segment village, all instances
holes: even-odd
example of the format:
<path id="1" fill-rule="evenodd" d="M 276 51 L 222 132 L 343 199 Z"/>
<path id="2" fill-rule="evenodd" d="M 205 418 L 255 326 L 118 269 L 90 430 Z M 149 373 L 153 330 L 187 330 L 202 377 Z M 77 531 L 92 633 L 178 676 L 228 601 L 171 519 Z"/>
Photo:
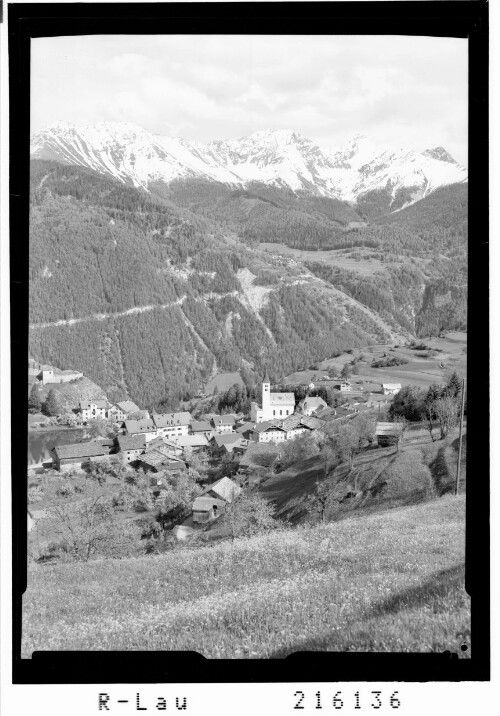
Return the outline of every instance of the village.
<path id="1" fill-rule="evenodd" d="M 296 404 L 295 393 L 273 392 L 267 373 L 262 382 L 261 404 L 252 401 L 250 414 L 206 414 L 195 420 L 187 410 L 158 415 L 142 409 L 129 399 L 112 404 L 105 400 L 81 401 L 75 410 L 79 424 L 84 426 L 106 424 L 112 427 L 115 435 L 98 435 L 88 441 L 66 444 L 57 444 L 50 450 L 51 462 L 43 465 L 63 473 L 87 470 L 93 465 L 114 459 L 131 468 L 140 469 L 152 476 L 150 485 L 158 486 L 154 474 L 159 472 L 174 477 L 187 470 L 195 455 L 211 464 L 208 474 L 217 472 L 216 466 L 223 464 L 230 476 L 224 475 L 211 484 L 203 485 L 201 494 L 193 500 L 191 514 L 173 529 L 178 539 L 183 539 L 192 529 L 215 520 L 241 491 L 244 486 L 258 485 L 263 475 L 259 470 L 260 457 L 270 446 L 274 448 L 301 435 L 317 435 L 329 424 L 344 422 L 363 412 L 373 412 L 387 406 L 389 398 L 401 389 L 401 384 L 382 384 L 376 401 L 371 397 L 346 399 L 336 408 L 329 407 L 323 398 L 316 395 L 314 382 L 304 386 L 308 394 Z M 354 390 L 349 379 L 341 378 L 335 386 L 341 396 L 349 396 Z M 45 385 L 55 381 L 53 370 L 43 370 L 38 379 Z M 37 510 L 32 510 L 29 515 L 30 525 L 36 522 Z M 75 373 L 67 371 L 67 379 L 75 379 Z M 279 458 L 279 450 L 273 454 Z"/>

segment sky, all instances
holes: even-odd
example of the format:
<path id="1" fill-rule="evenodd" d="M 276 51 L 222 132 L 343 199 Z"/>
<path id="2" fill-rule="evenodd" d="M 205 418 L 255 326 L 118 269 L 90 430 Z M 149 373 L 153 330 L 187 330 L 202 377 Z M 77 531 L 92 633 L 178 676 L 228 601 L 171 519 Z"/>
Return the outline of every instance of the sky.
<path id="1" fill-rule="evenodd" d="M 60 120 L 82 125 L 106 121 L 123 121 L 135 123 L 156 134 L 173 135 L 202 142 L 239 137 L 267 129 L 291 129 L 317 142 L 322 147 L 336 147 L 360 132 L 376 142 L 395 144 L 419 150 L 443 145 L 459 162 L 467 166 L 467 132 L 468 52 L 466 39 L 398 36 L 222 36 L 218 35 L 94 36 L 40 38 L 32 39 L 31 96 L 31 129 L 33 133 Z"/>

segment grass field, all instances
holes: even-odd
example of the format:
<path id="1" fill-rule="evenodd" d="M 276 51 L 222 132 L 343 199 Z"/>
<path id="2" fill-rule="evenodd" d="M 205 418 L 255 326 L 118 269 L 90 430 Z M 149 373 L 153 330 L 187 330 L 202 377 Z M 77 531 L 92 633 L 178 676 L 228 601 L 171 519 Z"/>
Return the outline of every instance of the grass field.
<path id="1" fill-rule="evenodd" d="M 316 380 L 326 372 L 330 375 L 339 375 L 344 364 L 352 361 L 354 355 L 364 354 L 366 360 L 359 362 L 357 373 L 351 376 L 351 383 L 362 381 L 361 390 L 376 392 L 381 391 L 381 384 L 398 382 L 403 385 L 415 385 L 422 388 L 426 388 L 433 383 L 444 384 L 450 372 L 457 371 L 459 375 L 465 375 L 467 360 L 467 334 L 462 332 L 449 333 L 445 338 L 426 338 L 421 341 L 438 353 L 434 357 L 423 358 L 416 355 L 422 351 L 413 350 L 407 346 L 394 348 L 394 344 L 376 345 L 357 350 L 352 354 L 345 353 L 335 358 L 328 359 L 320 363 L 317 370 L 306 369 L 286 376 L 282 382 L 292 384 L 307 384 L 312 380 Z M 407 364 L 385 368 L 372 368 L 370 364 L 372 359 L 379 359 L 385 354 L 390 357 L 397 356 L 408 360 Z M 317 384 L 327 386 L 331 383 L 321 382 Z"/>
<path id="2" fill-rule="evenodd" d="M 34 650 L 195 650 L 210 658 L 279 658 L 298 650 L 441 652 L 447 649 L 462 656 L 458 634 L 470 631 L 469 599 L 464 590 L 464 498 L 447 496 L 421 505 L 401 508 L 364 518 L 295 529 L 280 529 L 266 535 L 176 551 L 161 556 L 30 567 L 23 605 L 23 658 L 29 658 Z"/>
<path id="3" fill-rule="evenodd" d="M 272 253 L 293 259 L 299 263 L 318 262 L 356 272 L 362 275 L 374 275 L 375 273 L 384 272 L 386 265 L 379 260 L 374 258 L 362 258 L 358 260 L 347 257 L 343 249 L 339 250 L 313 251 L 292 248 L 284 244 L 268 243 L 260 243 L 260 248 Z M 374 251 L 372 250 L 365 252 L 361 249 L 357 247 L 356 251 L 360 253 L 370 253 Z M 393 266 L 400 265 L 396 262 L 391 264 Z"/>

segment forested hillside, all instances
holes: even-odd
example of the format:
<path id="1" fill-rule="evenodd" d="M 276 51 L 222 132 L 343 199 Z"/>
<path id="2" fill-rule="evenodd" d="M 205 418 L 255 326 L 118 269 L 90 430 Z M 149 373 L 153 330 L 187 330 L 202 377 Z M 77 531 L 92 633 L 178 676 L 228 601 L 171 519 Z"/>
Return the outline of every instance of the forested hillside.
<path id="1" fill-rule="evenodd" d="M 172 202 L 123 185 L 85 169 L 41 161 L 32 162 L 30 242 L 30 353 L 37 360 L 83 371 L 106 390 L 127 395 L 145 407 L 160 409 L 175 408 L 181 400 L 195 394 L 215 370 L 236 370 L 244 366 L 260 374 L 267 366 L 275 379 L 314 361 L 382 338 L 379 325 L 363 312 L 341 305 L 337 295 L 311 276 L 308 280 L 299 269 L 285 271 L 274 264 L 272 258 L 247 244 L 220 224 Z M 326 216 L 322 200 L 311 200 L 319 215 Z M 267 289 L 256 289 L 263 277 L 274 284 Z M 242 271 L 248 284 L 243 290 L 239 277 Z"/>
<path id="2" fill-rule="evenodd" d="M 237 191 L 218 183 L 177 181 L 155 193 L 129 187 L 86 169 L 37 160 L 32 162 L 30 241 L 30 352 L 35 359 L 84 372 L 106 390 L 125 394 L 145 406 L 166 409 L 195 394 L 214 371 L 248 368 L 260 375 L 267 366 L 276 380 L 293 371 L 346 350 L 390 338 L 379 317 L 396 331 L 421 335 L 466 327 L 466 239 L 467 235 L 466 192 L 463 186 L 445 188 L 376 224 L 364 225 L 356 207 L 333 199 L 302 195 L 259 184 Z M 384 273 L 366 276 L 321 262 L 322 248 L 371 247 L 389 262 Z M 317 250 L 318 260 L 301 265 L 286 265 L 258 248 L 261 242 L 278 242 Z M 341 300 L 343 294 L 360 303 Z"/>

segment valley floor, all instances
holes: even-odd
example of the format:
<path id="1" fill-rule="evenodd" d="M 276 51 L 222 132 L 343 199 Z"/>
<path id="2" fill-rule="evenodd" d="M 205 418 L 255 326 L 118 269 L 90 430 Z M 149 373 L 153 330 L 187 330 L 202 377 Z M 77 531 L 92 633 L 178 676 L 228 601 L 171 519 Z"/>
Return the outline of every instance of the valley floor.
<path id="1" fill-rule="evenodd" d="M 463 657 L 456 635 L 470 632 L 470 605 L 464 586 L 465 496 L 445 496 L 430 502 L 334 523 L 277 530 L 266 535 L 197 547 L 185 547 L 160 556 L 66 564 L 30 566 L 23 606 L 23 659 L 38 650 L 194 650 L 209 658 L 281 658 L 297 650 L 428 652 L 449 650 Z"/>

